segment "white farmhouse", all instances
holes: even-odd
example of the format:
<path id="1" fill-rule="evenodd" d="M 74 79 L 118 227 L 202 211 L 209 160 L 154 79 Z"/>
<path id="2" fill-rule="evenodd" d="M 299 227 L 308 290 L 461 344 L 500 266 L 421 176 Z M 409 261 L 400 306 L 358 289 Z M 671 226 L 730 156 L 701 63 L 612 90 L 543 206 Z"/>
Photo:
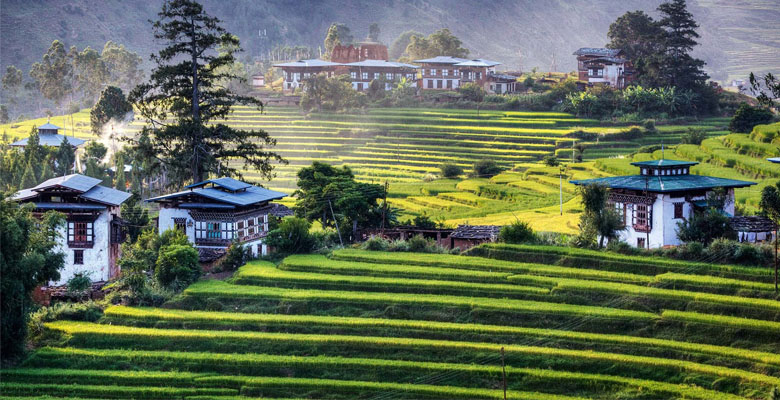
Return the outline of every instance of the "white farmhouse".
<path id="1" fill-rule="evenodd" d="M 210 261 L 222 255 L 235 239 L 250 249 L 254 256 L 268 254 L 268 248 L 263 241 L 268 232 L 269 215 L 284 216 L 292 214 L 286 206 L 270 202 L 286 197 L 285 193 L 270 190 L 230 178 L 224 177 L 204 181 L 187 186 L 184 191 L 151 198 L 145 201 L 157 203 L 161 206 L 158 219 L 158 230 L 161 234 L 167 230 L 176 229 L 183 231 L 199 251 L 202 261 Z"/>
<path id="2" fill-rule="evenodd" d="M 130 197 L 130 193 L 99 185 L 101 180 L 78 174 L 50 179 L 32 188 L 22 190 L 11 196 L 14 201 L 33 204 L 35 216 L 39 216 L 48 210 L 55 210 L 64 214 L 66 218 L 66 225 L 60 228 L 57 249 L 65 254 L 65 264 L 58 281 L 48 283 L 52 285 L 61 285 L 77 274 L 85 275 L 93 281 L 107 281 L 117 276 L 119 272 L 117 261 L 120 255 L 120 243 L 124 241 L 123 221 L 120 215 L 120 205 Z"/>
<path id="3" fill-rule="evenodd" d="M 746 187 L 757 184 L 752 182 L 690 174 L 690 168 L 699 163 L 693 162 L 662 159 L 631 163 L 640 169 L 640 175 L 621 176 L 571 181 L 574 185 L 600 184 L 610 188 L 609 202 L 623 218 L 627 229 L 620 232 L 620 239 L 633 246 L 641 248 L 653 248 L 682 244 L 677 236 L 677 224 L 692 215 L 695 209 L 708 207 L 707 197 L 715 188 L 725 188 L 727 197 L 723 212 L 730 216 L 734 216 L 734 189 Z"/>

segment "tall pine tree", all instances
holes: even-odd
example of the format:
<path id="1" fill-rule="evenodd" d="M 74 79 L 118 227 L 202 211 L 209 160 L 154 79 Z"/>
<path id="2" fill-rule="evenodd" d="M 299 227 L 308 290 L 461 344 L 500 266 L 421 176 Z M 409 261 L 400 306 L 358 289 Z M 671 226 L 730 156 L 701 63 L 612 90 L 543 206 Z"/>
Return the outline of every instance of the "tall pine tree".
<path id="1" fill-rule="evenodd" d="M 75 161 L 75 151 L 73 147 L 65 137 L 59 147 L 56 156 L 56 167 L 55 172 L 57 176 L 63 176 L 68 175 L 72 171 L 73 165 Z"/>
<path id="2" fill-rule="evenodd" d="M 661 5 L 657 8 L 661 14 L 662 18 L 659 22 L 660 27 L 665 30 L 664 40 L 665 54 L 662 73 L 669 86 L 675 86 L 680 89 L 698 90 L 700 86 L 705 84 L 709 76 L 702 70 L 705 64 L 702 60 L 693 58 L 690 53 L 698 43 L 696 39 L 700 37 L 696 30 L 699 26 L 694 19 L 692 14 L 688 11 L 685 0 L 672 0 Z"/>
<path id="3" fill-rule="evenodd" d="M 167 0 L 153 25 L 154 37 L 166 46 L 151 58 L 156 64 L 149 81 L 136 87 L 130 94 L 131 101 L 137 105 L 142 115 L 153 123 L 143 129 L 155 140 L 150 140 L 151 152 L 163 164 L 170 185 L 179 186 L 189 181 L 202 181 L 210 174 L 242 177 L 240 173 L 228 160 L 242 160 L 245 168 L 253 167 L 264 177 L 272 177 L 272 160 L 283 161 L 281 157 L 267 149 L 277 143 L 263 130 L 244 131 L 211 122 L 227 117 L 235 104 L 247 104 L 262 107 L 262 103 L 254 98 L 237 95 L 217 84 L 221 81 L 241 79 L 224 67 L 235 63 L 234 53 L 240 50 L 238 39 L 220 26 L 220 20 L 207 14 L 200 3 L 190 0 Z M 228 50 L 216 53 L 218 47 Z"/>

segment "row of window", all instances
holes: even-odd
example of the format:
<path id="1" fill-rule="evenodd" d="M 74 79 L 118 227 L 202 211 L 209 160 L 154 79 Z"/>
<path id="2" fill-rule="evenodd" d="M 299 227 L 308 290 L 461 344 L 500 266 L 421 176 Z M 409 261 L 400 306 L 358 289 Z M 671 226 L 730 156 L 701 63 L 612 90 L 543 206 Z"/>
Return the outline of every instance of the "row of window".
<path id="1" fill-rule="evenodd" d="M 629 225 L 628 217 L 632 218 L 629 224 L 638 230 L 651 230 L 651 206 L 644 204 L 632 204 L 628 203 L 614 202 L 613 205 L 616 211 L 621 217 L 624 225 Z"/>
<path id="2" fill-rule="evenodd" d="M 425 75 L 427 70 L 427 75 L 436 76 L 437 74 L 437 69 L 432 69 L 425 70 L 427 69 L 422 69 L 422 74 Z M 446 69 L 442 69 L 441 72 L 441 76 L 449 76 L 450 70 Z M 454 76 L 458 76 L 460 72 L 457 68 L 452 70 L 452 75 Z"/>
<path id="3" fill-rule="evenodd" d="M 231 222 L 220 222 L 196 221 L 195 226 L 195 239 L 201 239 L 228 240 L 232 240 L 236 238 L 241 239 L 252 236 L 261 232 L 267 231 L 267 216 L 260 216 L 258 217 L 253 217 L 233 223 Z"/>
<path id="4" fill-rule="evenodd" d="M 589 69 L 588 70 L 588 76 L 591 77 L 603 77 L 604 71 L 602 68 L 591 68 Z"/>
<path id="5" fill-rule="evenodd" d="M 439 88 L 437 89 L 442 89 L 446 87 L 448 89 L 453 89 L 453 81 L 455 80 L 437 80 L 429 79 L 431 80 L 426 80 L 427 86 L 426 84 L 426 88 L 432 89 Z"/>
<path id="6" fill-rule="evenodd" d="M 94 231 L 92 222 L 69 221 L 67 225 L 68 230 L 67 235 L 69 245 L 91 245 L 94 241 Z"/>
<path id="7" fill-rule="evenodd" d="M 674 175 L 685 175 L 689 174 L 689 168 L 677 168 L 669 169 L 641 168 L 641 175 L 667 176 Z"/>
<path id="8" fill-rule="evenodd" d="M 369 80 L 371 75 L 375 80 L 380 78 L 382 74 L 377 72 L 370 74 L 367 72 L 361 72 L 361 80 Z M 394 74 L 389 72 L 385 74 L 385 79 L 390 80 L 394 79 L 399 80 L 405 75 L 398 73 Z M 358 72 L 353 71 L 349 73 L 353 80 L 358 80 Z M 405 74 L 406 78 L 410 80 L 414 80 L 414 74 Z"/>

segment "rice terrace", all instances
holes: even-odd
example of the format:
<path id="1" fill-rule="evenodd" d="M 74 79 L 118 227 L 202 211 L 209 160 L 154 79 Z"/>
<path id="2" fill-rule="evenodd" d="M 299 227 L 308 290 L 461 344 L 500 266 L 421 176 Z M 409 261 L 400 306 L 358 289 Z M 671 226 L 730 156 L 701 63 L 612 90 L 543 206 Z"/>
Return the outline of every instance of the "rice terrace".
<path id="1" fill-rule="evenodd" d="M 780 306 L 777 233 L 780 222 L 780 28 L 780 11 L 772 1 L 684 0 L 496 3 L 429 0 L 295 2 L 187 0 L 94 4 L 83 0 L 20 2 L 1 0 L 0 23 L 0 398 L 13 400 L 140 399 L 364 399 L 550 399 L 780 399 Z"/>

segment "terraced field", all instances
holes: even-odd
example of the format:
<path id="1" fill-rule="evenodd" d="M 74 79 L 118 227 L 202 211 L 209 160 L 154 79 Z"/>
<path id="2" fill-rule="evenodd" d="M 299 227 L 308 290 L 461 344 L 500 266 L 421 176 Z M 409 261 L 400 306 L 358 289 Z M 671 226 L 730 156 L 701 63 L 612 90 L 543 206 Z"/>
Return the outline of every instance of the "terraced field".
<path id="1" fill-rule="evenodd" d="M 339 166 L 350 166 L 361 181 L 379 183 L 389 182 L 389 203 L 400 210 L 401 222 L 422 213 L 451 226 L 462 223 L 479 224 L 507 224 L 518 218 L 529 221 L 536 230 L 572 233 L 577 232 L 578 210 L 573 187 L 564 181 L 571 179 L 585 179 L 617 173 L 618 169 L 604 167 L 605 163 L 624 163 L 602 158 L 628 154 L 643 145 L 676 144 L 689 125 L 701 127 L 712 137 L 723 134 L 729 119 L 711 118 L 688 125 L 659 125 L 657 131 L 629 140 L 612 139 L 611 134 L 627 130 L 626 126 L 599 127 L 599 121 L 577 118 L 567 113 L 438 109 L 372 109 L 353 114 L 302 113 L 298 108 L 268 108 L 263 112 L 239 106 L 225 123 L 238 128 L 267 130 L 278 142 L 276 149 L 290 164 L 276 166 L 276 179 L 263 182 L 255 171 L 246 171 L 246 178 L 290 194 L 294 190 L 297 170 L 316 160 Z M 575 139 L 571 133 L 579 130 L 603 134 L 598 140 L 586 143 L 585 157 L 589 162 L 568 165 L 563 174 L 563 216 L 558 205 L 561 176 L 558 167 L 545 167 L 538 161 L 546 155 L 556 154 L 563 159 L 568 159 Z M 483 178 L 431 181 L 439 171 L 439 166 L 446 161 L 469 171 L 475 161 L 485 158 L 494 160 L 509 171 L 491 178 Z M 88 111 L 74 114 L 72 124 L 69 116 L 52 118 L 51 122 L 65 128 L 64 133 L 87 139 L 97 139 L 89 132 Z M 0 130 L 12 138 L 26 137 L 31 127 L 44 123 L 45 118 L 0 126 Z M 143 126 L 142 120 L 135 120 L 119 131 L 131 136 Z M 105 135 L 101 140 L 109 146 L 116 145 Z"/>
<path id="2" fill-rule="evenodd" d="M 608 256 L 598 252 L 539 246 L 494 245 L 477 248 L 470 253 L 497 258 L 432 254 L 370 252 L 352 249 L 337 250 L 328 257 L 320 255 L 289 256 L 279 266 L 259 260 L 242 267 L 230 281 L 199 281 L 162 308 L 111 306 L 97 323 L 63 320 L 47 323 L 48 345 L 37 350 L 19 367 L 0 371 L 0 390 L 5 398 L 48 398 L 246 399 L 250 398 L 405 399 L 502 399 L 504 395 L 502 361 L 505 365 L 507 397 L 511 399 L 658 398 L 713 399 L 764 398 L 772 387 L 780 385 L 780 309 L 765 269 L 631 257 Z"/>

